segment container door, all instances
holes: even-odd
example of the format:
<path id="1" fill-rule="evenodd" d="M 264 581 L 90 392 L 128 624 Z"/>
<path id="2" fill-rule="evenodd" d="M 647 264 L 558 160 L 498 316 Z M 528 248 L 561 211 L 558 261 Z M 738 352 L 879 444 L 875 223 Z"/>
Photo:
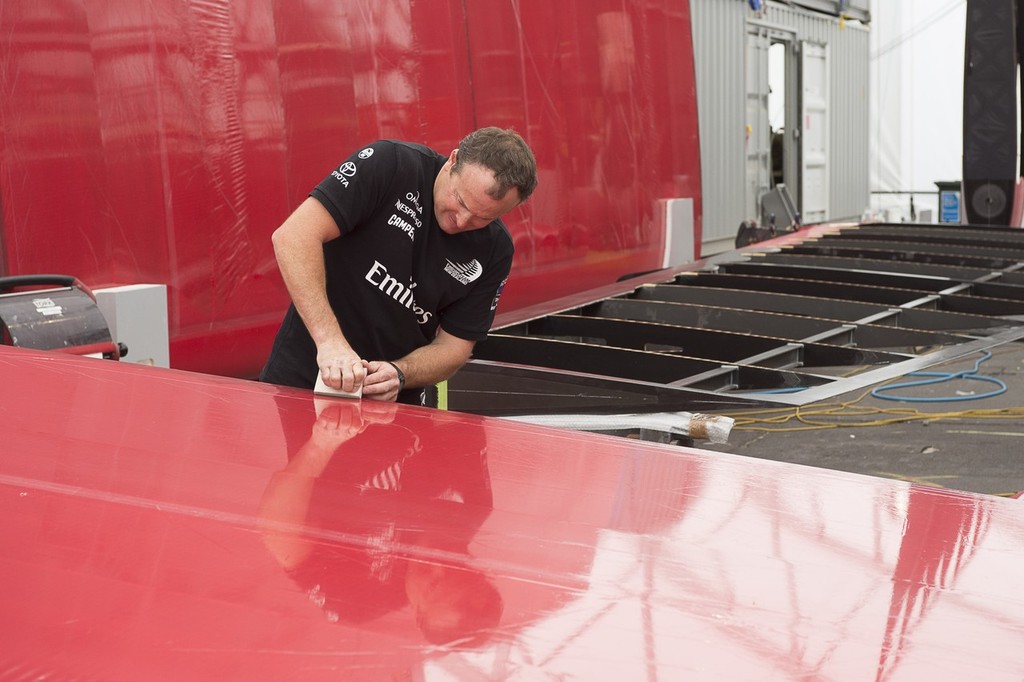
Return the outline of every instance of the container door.
<path id="1" fill-rule="evenodd" d="M 744 213 L 747 218 L 760 219 L 760 197 L 770 190 L 770 153 L 771 135 L 768 104 L 769 82 L 769 50 L 771 43 L 767 30 L 760 27 L 751 27 L 747 42 L 745 73 L 746 77 L 746 123 L 745 136 L 746 172 Z"/>
<path id="2" fill-rule="evenodd" d="M 829 121 L 828 116 L 829 86 L 829 71 L 827 46 L 814 43 L 803 42 L 801 50 L 801 178 L 800 204 L 802 223 L 807 224 L 824 221 L 828 218 L 829 196 Z"/>

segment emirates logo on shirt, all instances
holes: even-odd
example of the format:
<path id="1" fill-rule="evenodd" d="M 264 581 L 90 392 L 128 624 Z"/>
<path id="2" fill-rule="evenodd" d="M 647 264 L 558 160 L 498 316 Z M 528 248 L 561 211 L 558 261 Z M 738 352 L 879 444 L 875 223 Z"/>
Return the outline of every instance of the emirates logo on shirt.
<path id="1" fill-rule="evenodd" d="M 477 279 L 482 275 L 483 271 L 482 265 L 475 259 L 466 263 L 454 263 L 449 260 L 444 268 L 445 272 L 464 285 L 468 285 Z"/>

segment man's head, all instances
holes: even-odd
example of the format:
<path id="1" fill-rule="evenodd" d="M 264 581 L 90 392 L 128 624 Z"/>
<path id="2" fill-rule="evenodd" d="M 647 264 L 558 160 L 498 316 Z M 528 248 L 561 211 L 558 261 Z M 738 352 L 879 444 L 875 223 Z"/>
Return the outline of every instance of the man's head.
<path id="1" fill-rule="evenodd" d="M 421 632 L 430 643 L 441 645 L 455 645 L 461 648 L 475 648 L 485 644 L 501 621 L 504 606 L 501 594 L 487 575 L 466 565 L 412 560 L 408 563 L 405 579 L 405 590 L 410 603 L 415 609 L 416 620 Z"/>
<path id="2" fill-rule="evenodd" d="M 515 131 L 489 127 L 480 129 L 466 136 L 451 153 L 435 182 L 434 190 L 435 214 L 441 228 L 450 235 L 484 227 L 527 199 L 538 184 L 535 158 L 523 139 Z"/>

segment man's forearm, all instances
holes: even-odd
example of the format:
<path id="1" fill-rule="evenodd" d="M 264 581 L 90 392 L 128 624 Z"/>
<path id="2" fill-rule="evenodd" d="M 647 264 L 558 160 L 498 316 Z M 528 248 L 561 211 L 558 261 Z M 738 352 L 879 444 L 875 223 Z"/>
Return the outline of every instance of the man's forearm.
<path id="1" fill-rule="evenodd" d="M 419 388 L 432 385 L 450 378 L 470 358 L 474 343 L 451 335 L 441 331 L 432 343 L 422 347 L 395 361 L 405 375 L 405 388 Z"/>
<path id="2" fill-rule="evenodd" d="M 329 304 L 326 292 L 326 276 L 322 255 L 322 244 L 313 240 L 301 238 L 279 229 L 273 236 L 273 245 L 282 277 L 291 299 L 317 346 L 328 340 L 344 338 L 338 322 Z"/>
<path id="3" fill-rule="evenodd" d="M 357 391 L 366 377 L 364 362 L 355 352 L 342 332 L 341 326 L 330 305 L 326 290 L 326 275 L 322 245 L 340 236 L 340 230 L 327 210 L 315 199 L 309 198 L 299 206 L 273 235 L 272 240 L 282 277 L 294 305 L 317 347 L 317 363 L 322 377 L 328 386 L 346 391 Z"/>

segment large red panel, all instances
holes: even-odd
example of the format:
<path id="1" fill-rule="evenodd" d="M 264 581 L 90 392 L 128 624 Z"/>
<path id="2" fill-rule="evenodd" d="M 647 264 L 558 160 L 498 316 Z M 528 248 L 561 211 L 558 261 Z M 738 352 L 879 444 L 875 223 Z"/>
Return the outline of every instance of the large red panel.
<path id="1" fill-rule="evenodd" d="M 309 393 L 244 381 L 0 346 L 0 374 L 9 397 L 0 410 L 0 543 L 4 608 L 0 610 L 0 677 L 22 679 L 362 679 L 627 680 L 645 679 L 1020 680 L 1024 674 L 1024 611 L 1019 578 L 1024 556 L 1024 503 L 731 455 L 537 427 L 415 407 L 333 399 L 319 407 Z"/>
<path id="2" fill-rule="evenodd" d="M 473 71 L 504 76 L 478 81 L 473 89 L 480 110 L 489 116 L 481 122 L 516 126 L 523 119 L 537 155 L 542 158 L 541 192 L 519 212 L 516 264 L 506 292 L 508 310 L 606 283 L 625 274 L 660 267 L 664 246 L 664 226 L 659 199 L 699 196 L 699 159 L 689 21 L 685 3 L 550 2 L 468 4 L 469 35 L 488 35 L 488 39 L 471 43 Z"/>
<path id="3" fill-rule="evenodd" d="M 613 281 L 624 274 L 660 266 L 664 244 L 660 199 L 693 196 L 699 233 L 699 162 L 688 10 L 686 2 L 613 3 L 426 0 L 355 0 L 348 2 L 241 0 L 189 3 L 166 0 L 120 3 L 11 0 L 0 5 L 0 244 L 4 246 L 0 275 L 64 271 L 92 287 L 139 282 L 164 282 L 169 288 L 172 365 L 222 374 L 253 375 L 262 363 L 287 302 L 268 237 L 313 186 L 353 149 L 378 137 L 398 137 L 431 144 L 446 154 L 471 128 L 491 124 L 518 128 L 536 150 L 542 182 L 532 201 L 508 217 L 519 250 L 502 305 L 506 311 Z"/>
<path id="4" fill-rule="evenodd" d="M 80 271 L 102 281 L 111 280 L 111 242 L 120 239 L 115 230 L 99 229 L 98 220 L 106 212 L 106 172 L 92 50 L 92 38 L 85 10 L 80 3 L 35 1 L 0 4 L 0 202 L 3 212 L 0 224 L 0 245 L 4 246 L 0 274 L 29 274 Z"/>

